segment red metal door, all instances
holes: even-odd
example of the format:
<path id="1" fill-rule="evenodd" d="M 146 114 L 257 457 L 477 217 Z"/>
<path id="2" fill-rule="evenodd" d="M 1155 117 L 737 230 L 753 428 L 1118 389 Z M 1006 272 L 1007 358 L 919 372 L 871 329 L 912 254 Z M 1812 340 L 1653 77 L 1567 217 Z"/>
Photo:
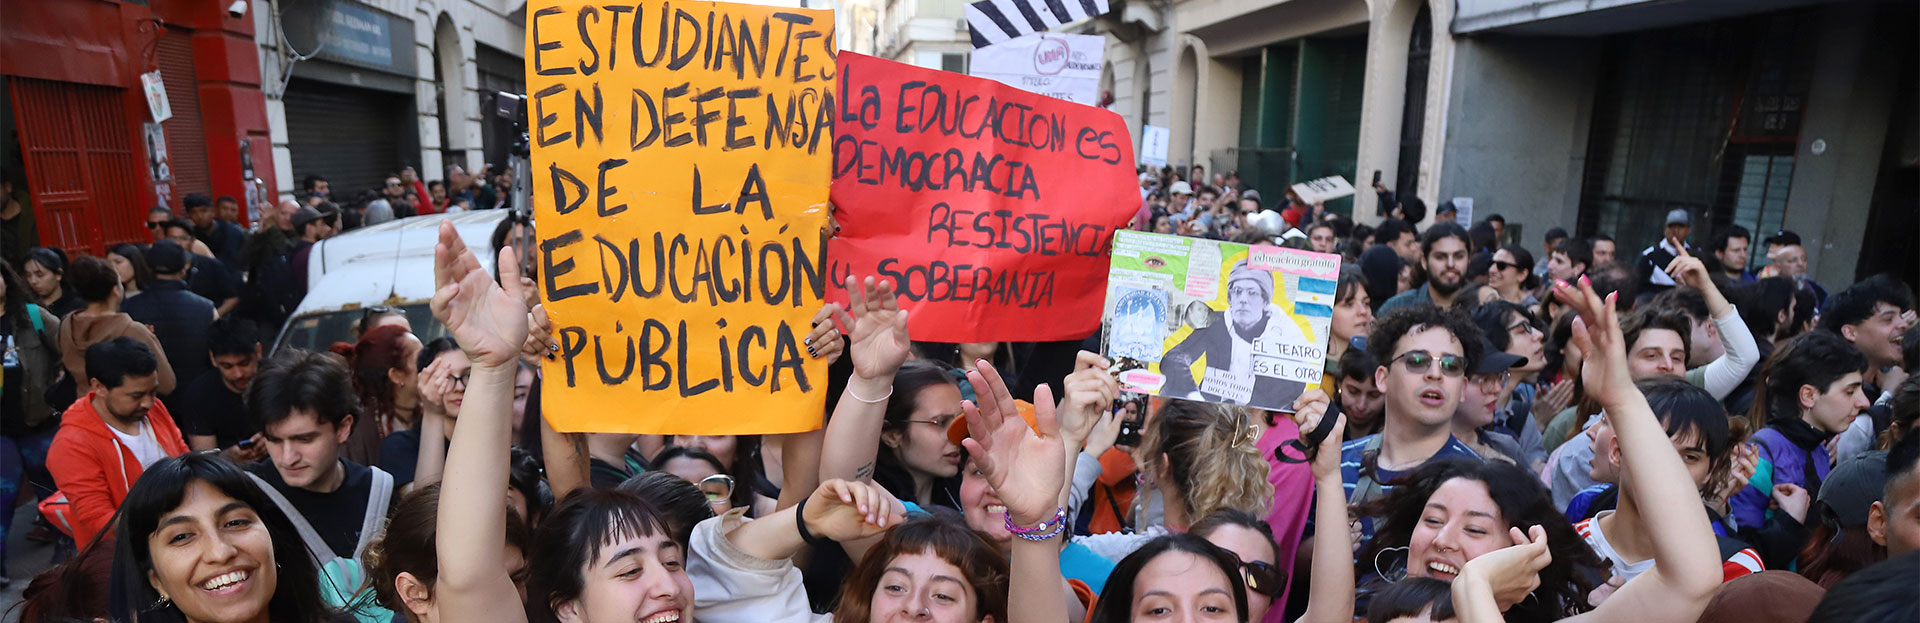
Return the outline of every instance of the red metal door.
<path id="1" fill-rule="evenodd" d="M 80 84 L 13 77 L 8 81 L 36 219 L 43 245 L 63 247 L 69 251 L 102 255 L 108 245 L 146 240 L 142 222 L 147 194 L 141 187 L 140 167 L 145 165 L 132 144 L 122 89 Z"/>

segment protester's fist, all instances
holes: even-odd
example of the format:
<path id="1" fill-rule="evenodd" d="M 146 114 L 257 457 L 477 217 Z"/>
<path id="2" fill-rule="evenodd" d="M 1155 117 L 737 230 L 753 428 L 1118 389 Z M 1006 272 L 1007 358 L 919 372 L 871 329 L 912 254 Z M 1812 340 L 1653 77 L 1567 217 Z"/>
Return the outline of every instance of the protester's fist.
<path id="1" fill-rule="evenodd" d="M 808 500 L 801 519 L 809 533 L 837 542 L 854 540 L 878 534 L 888 527 L 904 521 L 905 508 L 901 502 L 881 486 L 873 483 L 833 479 L 821 483 Z"/>

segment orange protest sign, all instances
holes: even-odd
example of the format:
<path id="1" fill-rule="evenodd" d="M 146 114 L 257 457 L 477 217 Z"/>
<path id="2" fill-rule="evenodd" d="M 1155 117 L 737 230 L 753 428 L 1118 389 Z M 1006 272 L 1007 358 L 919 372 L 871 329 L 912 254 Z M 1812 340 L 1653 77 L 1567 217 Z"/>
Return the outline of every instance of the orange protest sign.
<path id="1" fill-rule="evenodd" d="M 671 1 L 533 0 L 527 10 L 527 107 L 538 240 L 534 275 L 561 350 L 544 364 L 543 411 L 558 431 L 666 434 L 757 434 L 812 430 L 820 425 L 827 381 L 825 364 L 806 355 L 802 342 L 825 291 L 824 258 L 836 56 L 832 12 L 728 3 Z"/>
<path id="2" fill-rule="evenodd" d="M 996 82 L 849 53 L 840 55 L 839 98 L 841 106 L 835 132 L 833 197 L 841 230 L 830 246 L 832 283 L 852 274 L 894 280 L 916 340 L 943 342 L 1031 341 L 1085 338 L 1099 327 L 1110 242 L 1141 206 L 1129 134 L 1123 119 L 1111 112 L 1025 91 Z"/>

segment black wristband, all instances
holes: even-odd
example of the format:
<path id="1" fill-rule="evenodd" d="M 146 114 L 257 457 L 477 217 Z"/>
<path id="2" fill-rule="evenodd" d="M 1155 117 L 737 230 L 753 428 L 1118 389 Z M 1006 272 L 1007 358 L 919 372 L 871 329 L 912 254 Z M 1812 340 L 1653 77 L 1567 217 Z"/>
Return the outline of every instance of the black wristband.
<path id="1" fill-rule="evenodd" d="M 805 506 L 810 497 L 804 498 L 795 506 L 795 520 L 798 533 L 804 543 L 811 546 L 821 546 L 832 542 L 831 540 L 818 537 L 811 533 L 806 526 L 804 514 Z"/>

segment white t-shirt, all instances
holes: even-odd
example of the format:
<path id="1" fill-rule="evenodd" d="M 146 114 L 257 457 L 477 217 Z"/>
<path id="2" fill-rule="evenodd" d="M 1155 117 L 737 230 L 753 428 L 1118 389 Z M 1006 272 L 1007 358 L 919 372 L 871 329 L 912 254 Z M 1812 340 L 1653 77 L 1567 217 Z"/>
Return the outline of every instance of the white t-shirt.
<path id="1" fill-rule="evenodd" d="M 144 420 L 139 423 L 139 431 L 137 435 L 129 435 L 109 426 L 109 430 L 125 445 L 131 450 L 143 469 L 162 459 L 167 456 L 148 424 Z"/>
<path id="2" fill-rule="evenodd" d="M 1595 553 L 1608 560 L 1612 571 L 1624 583 L 1653 568 L 1656 561 L 1651 558 L 1644 560 L 1630 562 L 1623 559 L 1621 555 L 1612 549 L 1599 524 L 1599 518 L 1607 516 L 1615 511 L 1603 511 L 1592 518 L 1576 524 L 1576 530 Z"/>

